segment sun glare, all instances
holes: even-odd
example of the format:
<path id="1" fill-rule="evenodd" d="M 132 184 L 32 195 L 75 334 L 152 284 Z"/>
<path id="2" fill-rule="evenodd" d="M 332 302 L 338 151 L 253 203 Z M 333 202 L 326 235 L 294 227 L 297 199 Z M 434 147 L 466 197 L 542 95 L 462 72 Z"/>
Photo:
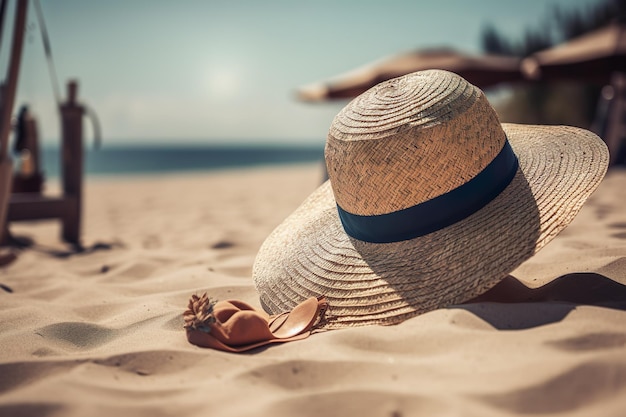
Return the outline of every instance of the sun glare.
<path id="1" fill-rule="evenodd" d="M 237 96 L 241 89 L 241 77 L 239 71 L 233 68 L 217 68 L 209 71 L 207 78 L 207 86 L 209 94 L 217 98 L 227 99 Z"/>

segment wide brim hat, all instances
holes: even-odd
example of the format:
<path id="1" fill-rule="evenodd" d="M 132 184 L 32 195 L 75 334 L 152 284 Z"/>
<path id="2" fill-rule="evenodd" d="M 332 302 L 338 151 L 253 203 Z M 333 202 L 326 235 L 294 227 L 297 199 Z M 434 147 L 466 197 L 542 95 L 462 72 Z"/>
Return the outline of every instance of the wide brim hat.
<path id="1" fill-rule="evenodd" d="M 609 153 L 603 141 L 590 131 L 566 126 L 538 126 L 501 123 L 482 92 L 454 73 L 431 69 L 381 83 L 350 102 L 333 120 L 324 152 L 330 179 L 313 192 L 302 205 L 272 232 L 261 247 L 253 266 L 253 278 L 263 306 L 270 314 L 288 310 L 309 297 L 325 296 L 328 302 L 327 328 L 377 324 L 394 324 L 427 311 L 468 301 L 491 288 L 560 233 L 572 220 L 606 174 Z"/>

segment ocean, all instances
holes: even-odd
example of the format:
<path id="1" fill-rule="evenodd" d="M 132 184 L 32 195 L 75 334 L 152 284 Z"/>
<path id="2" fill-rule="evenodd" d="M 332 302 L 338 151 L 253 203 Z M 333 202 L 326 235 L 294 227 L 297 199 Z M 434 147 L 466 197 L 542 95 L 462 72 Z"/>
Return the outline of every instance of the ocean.
<path id="1" fill-rule="evenodd" d="M 315 162 L 323 163 L 323 144 L 316 146 L 243 145 L 233 146 L 220 145 L 202 146 L 118 146 L 105 145 L 101 149 L 94 149 L 90 147 L 85 149 L 84 171 L 87 176 L 115 176 L 142 175 L 197 171 L 209 171 L 261 166 Z M 52 147 L 44 147 L 41 151 L 43 171 L 46 178 L 58 178 L 60 173 L 60 149 Z"/>

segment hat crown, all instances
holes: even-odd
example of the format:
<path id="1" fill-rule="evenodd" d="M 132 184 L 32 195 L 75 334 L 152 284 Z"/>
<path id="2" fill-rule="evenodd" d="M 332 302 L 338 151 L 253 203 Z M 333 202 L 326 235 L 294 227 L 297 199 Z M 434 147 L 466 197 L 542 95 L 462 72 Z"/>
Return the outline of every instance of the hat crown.
<path id="1" fill-rule="evenodd" d="M 500 152 L 506 139 L 495 111 L 488 102 L 482 91 L 454 73 L 440 70 L 427 70 L 383 82 L 364 93 L 348 104 L 334 119 L 329 132 L 325 152 L 327 167 L 337 204 L 350 213 L 361 215 L 376 215 L 389 213 L 414 206 L 444 194 L 466 183 L 482 171 Z"/>

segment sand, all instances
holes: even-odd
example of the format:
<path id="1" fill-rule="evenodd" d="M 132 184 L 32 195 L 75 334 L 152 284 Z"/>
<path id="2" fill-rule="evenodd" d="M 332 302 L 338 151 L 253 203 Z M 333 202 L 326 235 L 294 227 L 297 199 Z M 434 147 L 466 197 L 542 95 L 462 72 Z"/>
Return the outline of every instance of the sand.
<path id="1" fill-rule="evenodd" d="M 305 340 L 270 347 L 239 355 L 199 348 L 188 343 L 182 328 L 182 315 L 190 295 L 206 291 L 217 299 L 235 298 L 260 306 L 250 276 L 254 257 L 265 236 L 318 185 L 322 174 L 319 164 L 152 177 L 89 179 L 86 185 L 83 243 L 94 251 L 73 255 L 58 239 L 59 227 L 55 221 L 13 225 L 13 234 L 31 237 L 37 245 L 20 252 L 16 261 L 0 269 L 0 416 L 417 416 L 625 416 L 626 412 L 626 171 L 612 170 L 573 223 L 562 234 L 492 291 L 474 302 L 428 313 L 392 327 L 374 326 L 317 333 Z"/>

